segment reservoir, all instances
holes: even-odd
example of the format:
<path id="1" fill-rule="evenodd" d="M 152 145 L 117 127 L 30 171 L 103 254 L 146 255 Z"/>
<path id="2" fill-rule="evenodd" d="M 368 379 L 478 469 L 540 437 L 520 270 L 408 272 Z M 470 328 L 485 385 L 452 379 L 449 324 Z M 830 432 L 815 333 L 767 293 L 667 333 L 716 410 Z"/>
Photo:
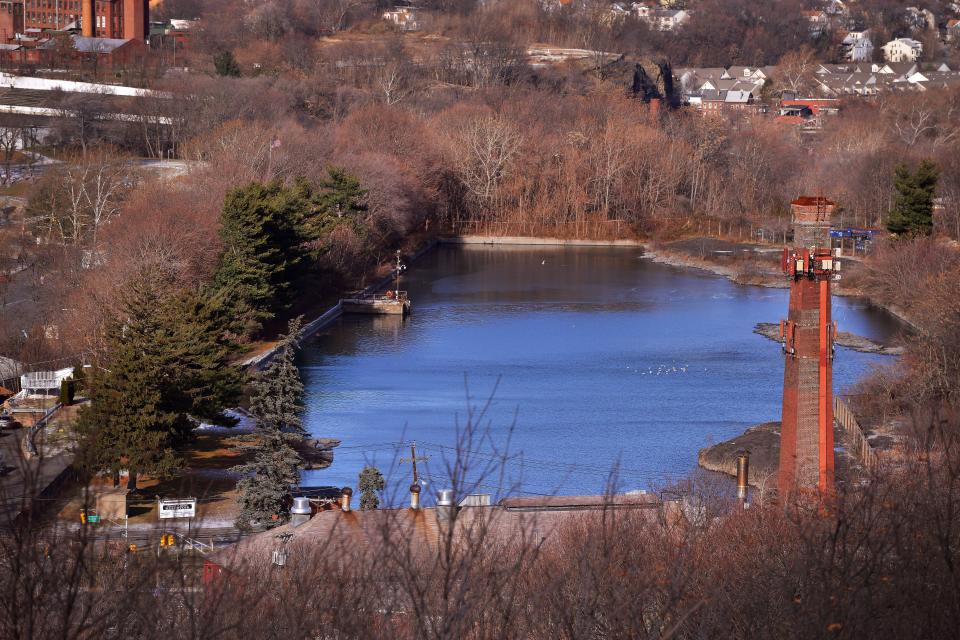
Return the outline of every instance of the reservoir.
<path id="1" fill-rule="evenodd" d="M 357 486 L 358 471 L 367 463 L 378 467 L 401 502 L 412 477 L 409 442 L 417 441 L 418 466 L 426 497 L 449 484 L 444 478 L 469 406 L 488 406 L 470 448 L 475 466 L 492 462 L 499 452 L 510 451 L 502 474 L 483 477 L 475 489 L 495 494 L 593 494 L 604 490 L 612 467 L 618 464 L 616 490 L 650 489 L 694 471 L 699 448 L 733 437 L 755 423 L 780 419 L 783 365 L 780 345 L 752 332 L 757 322 L 777 322 L 787 314 L 788 290 L 739 285 L 708 273 L 654 263 L 632 248 L 481 246 L 440 246 L 412 264 L 401 282 L 413 301 L 412 316 L 347 316 L 303 344 L 299 362 L 306 390 L 305 426 L 314 436 L 341 439 L 331 468 L 304 473 L 303 485 Z M 892 317 L 855 299 L 834 297 L 834 318 L 841 329 L 883 342 L 899 329 Z M 887 357 L 837 348 L 833 381 L 838 393 Z"/>

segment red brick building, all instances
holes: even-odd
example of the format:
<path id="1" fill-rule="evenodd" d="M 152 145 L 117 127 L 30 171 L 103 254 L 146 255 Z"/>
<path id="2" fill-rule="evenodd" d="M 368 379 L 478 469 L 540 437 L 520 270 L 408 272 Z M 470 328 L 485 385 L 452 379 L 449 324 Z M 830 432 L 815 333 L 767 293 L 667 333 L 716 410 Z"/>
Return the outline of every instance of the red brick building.
<path id="1" fill-rule="evenodd" d="M 17 32 L 21 32 L 25 29 L 40 29 L 63 30 L 71 28 L 81 28 L 83 36 L 93 37 L 144 40 L 149 30 L 149 9 L 148 0 L 0 0 L 0 8 L 6 3 L 19 5 L 23 17 L 22 26 Z M 4 21 L 0 18 L 0 31 Z"/>
<path id="2" fill-rule="evenodd" d="M 22 33 L 24 29 L 23 0 L 0 0 L 0 42 L 5 42 L 13 37 L 18 33 Z"/>

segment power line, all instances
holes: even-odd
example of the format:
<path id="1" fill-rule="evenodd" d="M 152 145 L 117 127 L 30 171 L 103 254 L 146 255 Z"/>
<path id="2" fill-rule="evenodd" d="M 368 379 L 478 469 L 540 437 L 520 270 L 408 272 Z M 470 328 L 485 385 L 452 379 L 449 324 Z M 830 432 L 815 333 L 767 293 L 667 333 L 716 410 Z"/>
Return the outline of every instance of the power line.
<path id="1" fill-rule="evenodd" d="M 424 449 L 444 453 L 467 454 L 484 458 L 507 465 L 517 465 L 543 471 L 551 471 L 571 475 L 612 477 L 647 481 L 663 479 L 667 474 L 661 471 L 634 469 L 616 466 L 606 467 L 599 465 L 530 459 L 519 455 L 499 455 L 487 452 L 463 449 L 447 445 L 420 441 L 419 446 Z M 404 442 L 392 442 L 367 445 L 350 445 L 333 448 L 334 456 L 338 451 L 369 452 L 393 451 L 398 453 L 409 444 Z"/>

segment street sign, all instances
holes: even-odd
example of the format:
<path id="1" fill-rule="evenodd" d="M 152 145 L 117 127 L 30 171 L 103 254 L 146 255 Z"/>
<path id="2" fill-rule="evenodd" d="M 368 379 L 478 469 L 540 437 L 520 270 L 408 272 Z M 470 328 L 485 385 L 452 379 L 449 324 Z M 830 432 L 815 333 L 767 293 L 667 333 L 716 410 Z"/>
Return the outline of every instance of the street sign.
<path id="1" fill-rule="evenodd" d="M 182 518 L 191 518 L 196 516 L 196 499 L 160 499 L 158 505 L 159 519 Z"/>

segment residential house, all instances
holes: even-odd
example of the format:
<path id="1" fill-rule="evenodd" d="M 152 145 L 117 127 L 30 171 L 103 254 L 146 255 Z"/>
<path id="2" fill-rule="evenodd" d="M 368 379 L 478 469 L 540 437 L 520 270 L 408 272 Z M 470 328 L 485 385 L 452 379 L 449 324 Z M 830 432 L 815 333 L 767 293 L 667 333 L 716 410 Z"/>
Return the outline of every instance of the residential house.
<path id="1" fill-rule="evenodd" d="M 887 43 L 881 47 L 884 53 L 884 59 L 889 62 L 916 62 L 920 57 L 923 50 L 923 46 L 921 42 L 910 38 L 897 38 Z"/>
<path id="2" fill-rule="evenodd" d="M 729 91 L 735 96 L 744 91 L 754 97 L 758 96 L 773 72 L 773 67 L 749 67 L 737 66 L 728 68 L 680 68 L 675 70 L 675 77 L 685 102 L 705 111 L 726 109 L 726 98 Z"/>
<path id="3" fill-rule="evenodd" d="M 417 9 L 413 7 L 395 7 L 382 13 L 382 19 L 392 24 L 402 31 L 411 32 L 419 30 L 420 26 Z"/>
<path id="4" fill-rule="evenodd" d="M 947 64 L 941 64 L 933 71 L 921 71 L 917 62 L 886 62 L 888 63 L 830 64 L 819 64 L 814 73 L 814 78 L 817 85 L 816 93 L 828 98 L 848 96 L 873 96 L 885 91 L 923 91 L 933 88 L 953 87 L 960 83 L 960 73 L 954 72 Z"/>
<path id="5" fill-rule="evenodd" d="M 759 112 L 764 111 L 764 106 L 756 99 L 756 95 L 753 90 L 747 89 L 721 90 L 707 89 L 694 96 L 689 97 L 689 104 L 694 107 L 703 115 L 719 115 L 724 113 L 749 111 L 750 112 Z"/>
<path id="6" fill-rule="evenodd" d="M 855 73 L 821 76 L 817 78 L 820 90 L 825 96 L 836 97 L 848 95 L 867 96 L 873 96 L 877 94 L 882 86 L 878 82 L 876 74 L 865 72 L 855 72 Z"/>
<path id="7" fill-rule="evenodd" d="M 802 15 L 807 19 L 809 26 L 809 33 L 811 38 L 817 39 L 826 32 L 830 22 L 829 17 L 825 11 L 821 10 L 803 10 Z"/>
<path id="8" fill-rule="evenodd" d="M 851 31 L 845 36 L 841 43 L 844 58 L 849 61 L 854 62 L 866 62 L 871 61 L 873 57 L 874 47 L 869 36 L 869 30 L 863 30 L 861 31 Z"/>
<path id="9" fill-rule="evenodd" d="M 661 31 L 671 31 L 676 29 L 689 21 L 690 15 L 686 10 L 665 9 L 660 9 L 651 11 L 647 20 L 652 27 Z"/>
<path id="10" fill-rule="evenodd" d="M 747 80 L 762 85 L 767 82 L 775 70 L 773 66 L 758 67 L 740 66 L 731 66 L 726 70 L 726 74 L 722 77 L 743 80 Z"/>

